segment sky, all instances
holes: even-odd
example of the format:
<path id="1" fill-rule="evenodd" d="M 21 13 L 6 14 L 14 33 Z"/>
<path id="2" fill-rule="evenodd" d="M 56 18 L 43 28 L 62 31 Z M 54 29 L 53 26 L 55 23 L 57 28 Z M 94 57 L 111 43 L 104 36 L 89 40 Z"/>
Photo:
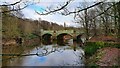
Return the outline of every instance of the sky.
<path id="1" fill-rule="evenodd" d="M 40 12 L 44 12 L 44 8 L 45 9 L 48 7 L 55 7 L 55 9 L 57 5 L 58 6 L 61 4 L 62 5 L 67 1 L 69 0 L 33 0 L 35 1 L 31 0 L 23 0 L 23 2 L 24 2 L 28 1 L 28 4 L 32 3 L 36 3 L 38 4 L 33 4 L 29 6 L 22 10 L 22 14 L 23 13 L 25 18 L 36 20 L 40 20 L 38 19 L 43 20 L 45 20 L 51 22 L 58 23 L 56 24 L 64 25 L 64 21 L 65 22 L 67 26 L 72 26 L 77 27 L 81 26 L 77 23 L 72 22 L 74 21 L 73 15 L 65 16 L 62 15 L 57 13 L 55 14 L 43 15 L 39 15 L 34 11 Z M 79 2 L 84 2 L 84 0 L 77 0 L 76 0 L 72 2 L 68 5 L 67 9 L 68 7 L 70 11 L 73 11 L 74 8 L 78 6 Z M 9 3 L 13 3 L 17 1 L 20 1 L 18 0 L 0 0 L 0 4 L 3 4 L 5 2 Z M 85 0 L 85 1 L 90 2 L 94 2 L 99 1 L 101 0 Z M 25 6 L 23 5 L 25 4 L 21 3 L 21 6 Z"/>

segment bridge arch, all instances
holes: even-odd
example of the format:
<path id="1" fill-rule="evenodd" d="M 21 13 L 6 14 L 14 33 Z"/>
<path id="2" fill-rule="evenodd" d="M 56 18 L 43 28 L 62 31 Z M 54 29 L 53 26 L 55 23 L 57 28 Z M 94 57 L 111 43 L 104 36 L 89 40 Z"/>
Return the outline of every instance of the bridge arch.
<path id="1" fill-rule="evenodd" d="M 76 36 L 78 40 L 80 38 L 82 37 L 82 34 L 79 34 Z"/>
<path id="2" fill-rule="evenodd" d="M 82 38 L 82 34 L 80 34 L 76 36 L 77 42 L 78 43 L 83 43 Z"/>
<path id="3" fill-rule="evenodd" d="M 64 39 L 64 35 L 65 37 L 66 35 L 71 37 L 73 36 L 67 33 L 62 33 L 56 36 L 58 40 L 59 39 Z"/>
<path id="4" fill-rule="evenodd" d="M 68 37 L 72 37 L 70 34 L 66 33 L 62 33 L 56 36 L 57 38 L 57 44 L 62 45 L 64 45 L 65 41 L 65 37 L 68 36 Z"/>
<path id="5" fill-rule="evenodd" d="M 48 45 L 48 44 L 52 44 L 52 34 L 47 33 L 43 35 L 42 36 L 42 43 Z"/>

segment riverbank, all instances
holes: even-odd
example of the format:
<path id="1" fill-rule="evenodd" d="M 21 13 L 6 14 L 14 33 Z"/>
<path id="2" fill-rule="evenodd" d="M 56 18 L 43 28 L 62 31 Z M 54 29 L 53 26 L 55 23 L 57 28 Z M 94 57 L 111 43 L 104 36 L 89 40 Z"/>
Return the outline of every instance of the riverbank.
<path id="1" fill-rule="evenodd" d="M 2 45 L 4 46 L 9 45 L 7 46 L 16 45 L 32 45 L 30 44 L 34 45 L 39 44 L 41 41 L 40 37 L 34 34 L 28 34 L 28 35 L 20 37 L 21 36 L 18 36 L 10 38 L 4 38 L 3 36 L 2 41 Z"/>
<path id="2" fill-rule="evenodd" d="M 86 41 L 86 44 L 84 48 L 85 52 L 85 60 L 86 58 L 85 62 L 86 66 L 120 66 L 119 64 L 120 60 L 119 61 L 120 57 L 120 53 L 119 55 L 120 51 L 120 43 L 118 42 L 116 41 L 118 41 L 117 38 L 115 38 L 111 36 L 104 36 L 102 37 L 98 36 L 100 37 L 95 37 L 91 38 L 87 43 Z"/>

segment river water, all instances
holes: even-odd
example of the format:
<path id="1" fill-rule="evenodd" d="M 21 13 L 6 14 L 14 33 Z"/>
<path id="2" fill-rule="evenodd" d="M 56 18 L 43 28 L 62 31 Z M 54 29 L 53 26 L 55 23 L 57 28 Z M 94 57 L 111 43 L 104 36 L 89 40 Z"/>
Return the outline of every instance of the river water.
<path id="1" fill-rule="evenodd" d="M 73 43 L 71 40 L 68 45 L 67 43 L 65 46 L 63 46 L 56 44 L 52 44 L 48 45 L 40 44 L 36 46 L 9 46 L 5 48 L 4 49 L 3 51 L 5 55 L 3 56 L 2 61 L 2 65 L 5 66 L 84 66 L 84 52 L 82 48 L 80 47 L 79 46 L 77 43 Z M 11 56 L 9 55 L 14 54 L 14 57 L 13 55 Z M 19 56 L 16 55 L 19 54 Z"/>

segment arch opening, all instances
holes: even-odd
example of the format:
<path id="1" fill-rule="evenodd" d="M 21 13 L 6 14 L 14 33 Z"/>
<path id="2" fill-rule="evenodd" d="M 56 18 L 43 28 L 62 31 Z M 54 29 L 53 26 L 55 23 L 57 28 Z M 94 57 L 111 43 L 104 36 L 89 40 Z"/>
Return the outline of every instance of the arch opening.
<path id="1" fill-rule="evenodd" d="M 63 34 L 59 34 L 57 37 L 57 44 L 60 45 L 65 45 L 70 38 L 71 40 L 72 36 L 70 34 L 66 33 L 61 33 Z"/>
<path id="2" fill-rule="evenodd" d="M 48 33 L 47 33 L 43 35 L 42 36 L 42 43 L 46 45 L 52 44 L 52 35 Z"/>
<path id="3" fill-rule="evenodd" d="M 79 46 L 82 46 L 83 45 L 82 34 L 78 34 L 80 35 L 77 35 L 76 39 L 78 40 L 76 42 L 81 45 Z"/>

